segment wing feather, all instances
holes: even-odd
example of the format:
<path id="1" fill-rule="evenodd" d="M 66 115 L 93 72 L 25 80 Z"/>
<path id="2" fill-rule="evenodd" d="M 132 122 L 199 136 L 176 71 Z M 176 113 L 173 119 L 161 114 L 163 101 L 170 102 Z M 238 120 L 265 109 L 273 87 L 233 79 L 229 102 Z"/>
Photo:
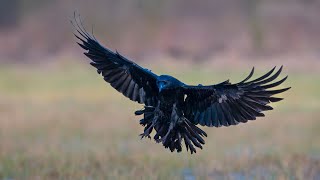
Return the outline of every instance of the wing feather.
<path id="1" fill-rule="evenodd" d="M 244 123 L 250 120 L 255 120 L 256 118 L 265 116 L 263 112 L 274 109 L 268 104 L 272 102 L 278 102 L 284 98 L 273 97 L 273 95 L 283 93 L 291 88 L 275 89 L 270 90 L 270 88 L 275 88 L 284 82 L 287 78 L 287 76 L 278 81 L 272 82 L 278 78 L 282 71 L 282 66 L 272 75 L 276 68 L 275 67 L 261 77 L 248 81 L 254 75 L 254 67 L 248 76 L 242 81 L 233 85 L 227 81 L 219 84 L 208 86 L 189 86 L 187 85 L 183 87 L 184 92 L 187 96 L 185 100 L 185 116 L 193 122 L 193 123 L 205 126 L 213 126 L 217 127 L 235 125 L 241 122 Z"/>
<path id="2" fill-rule="evenodd" d="M 156 84 L 156 80 L 158 76 L 150 71 L 141 67 L 135 63 L 129 60 L 117 52 L 118 51 L 114 52 L 104 47 L 98 42 L 94 36 L 88 33 L 82 25 L 81 20 L 77 19 L 76 14 L 72 23 L 74 26 L 76 31 L 75 36 L 80 42 L 77 43 L 85 50 L 84 54 L 91 60 L 90 64 L 96 68 L 98 73 L 102 75 L 105 81 L 111 84 L 111 86 L 128 98 L 133 101 L 145 104 L 149 106 L 155 106 L 155 103 L 157 103 L 158 89 Z"/>

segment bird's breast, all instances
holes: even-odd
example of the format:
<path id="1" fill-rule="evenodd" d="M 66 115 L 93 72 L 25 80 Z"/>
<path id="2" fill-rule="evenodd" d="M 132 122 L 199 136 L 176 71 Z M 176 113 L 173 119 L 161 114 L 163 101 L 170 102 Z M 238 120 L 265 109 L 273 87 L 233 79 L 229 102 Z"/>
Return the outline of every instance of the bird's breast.
<path id="1" fill-rule="evenodd" d="M 163 111 L 171 112 L 174 104 L 179 104 L 180 101 L 183 100 L 183 94 L 181 97 L 178 92 L 174 91 L 162 91 L 160 95 L 160 109 L 165 110 Z"/>
<path id="2" fill-rule="evenodd" d="M 175 91 L 169 90 L 165 90 L 161 92 L 160 95 L 160 99 L 162 102 L 163 103 L 168 104 L 172 104 L 177 101 L 177 95 Z"/>

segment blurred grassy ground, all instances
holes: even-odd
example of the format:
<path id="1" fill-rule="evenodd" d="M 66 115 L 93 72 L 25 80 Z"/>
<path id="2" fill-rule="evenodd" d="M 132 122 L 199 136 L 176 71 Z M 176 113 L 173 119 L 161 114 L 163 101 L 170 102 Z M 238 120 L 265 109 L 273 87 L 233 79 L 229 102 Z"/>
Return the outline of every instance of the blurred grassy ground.
<path id="1" fill-rule="evenodd" d="M 293 86 L 291 90 L 283 95 L 286 99 L 280 103 L 274 104 L 275 110 L 266 113 L 266 117 L 246 124 L 225 128 L 204 128 L 208 135 L 204 149 L 199 151 L 194 156 L 186 152 L 180 153 L 171 153 L 161 145 L 147 139 L 141 140 L 138 135 L 144 130 L 138 123 L 139 118 L 134 116 L 133 111 L 142 107 L 138 104 L 129 101 L 110 87 L 86 64 L 66 63 L 52 65 L 12 66 L 0 67 L 0 179 L 182 179 L 303 179 L 320 178 L 320 93 L 320 77 L 318 72 L 297 71 L 286 68 L 283 73 L 289 74 L 289 80 L 282 86 Z M 236 65 L 228 68 L 203 65 L 190 66 L 186 65 L 182 67 L 172 65 L 152 66 L 147 65 L 158 73 L 170 73 L 187 83 L 196 84 L 217 83 L 230 78 L 232 82 L 236 82 L 244 78 L 250 70 L 248 64 L 243 68 Z M 259 75 L 273 67 L 268 65 L 261 65 L 256 68 Z"/>

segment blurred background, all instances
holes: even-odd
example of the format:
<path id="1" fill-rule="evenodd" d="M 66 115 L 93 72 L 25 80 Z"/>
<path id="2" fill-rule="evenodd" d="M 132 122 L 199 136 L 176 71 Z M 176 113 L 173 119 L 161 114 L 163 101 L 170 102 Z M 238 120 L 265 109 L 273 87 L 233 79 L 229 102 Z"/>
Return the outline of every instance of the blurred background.
<path id="1" fill-rule="evenodd" d="M 176 179 L 320 179 L 320 75 L 320 0 L 315 0 L 177 0 L 173 1 L 127 0 L 97 0 L 93 2 L 86 0 L 0 0 L 0 179 Z M 246 77 L 253 65 L 258 76 L 275 66 L 285 65 L 283 74 L 290 77 L 281 87 L 292 86 L 291 90 L 282 95 L 286 100 L 272 105 L 276 109 L 266 113 L 266 117 L 248 123 L 226 128 L 203 128 L 208 134 L 205 147 L 194 155 L 187 153 L 173 153 L 152 141 L 145 139 L 141 141 L 138 135 L 144 130 L 138 123 L 139 117 L 135 117 L 133 111 L 143 107 L 128 100 L 105 83 L 88 64 L 88 60 L 77 45 L 73 34 L 74 30 L 70 22 L 75 10 L 80 14 L 88 31 L 94 30 L 94 34 L 101 43 L 159 74 L 170 74 L 189 84 L 213 84 L 229 79 L 235 83 Z"/>

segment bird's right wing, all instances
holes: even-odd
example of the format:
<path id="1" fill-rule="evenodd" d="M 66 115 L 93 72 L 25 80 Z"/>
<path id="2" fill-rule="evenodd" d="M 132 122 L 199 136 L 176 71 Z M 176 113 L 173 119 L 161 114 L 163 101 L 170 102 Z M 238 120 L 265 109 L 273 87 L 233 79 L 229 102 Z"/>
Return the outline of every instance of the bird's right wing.
<path id="1" fill-rule="evenodd" d="M 213 126 L 217 127 L 224 126 L 235 125 L 241 122 L 244 123 L 250 120 L 254 120 L 258 117 L 264 116 L 263 111 L 272 110 L 272 107 L 267 104 L 282 100 L 282 98 L 273 97 L 273 95 L 281 93 L 291 88 L 289 88 L 270 90 L 270 88 L 276 87 L 285 81 L 287 77 L 284 78 L 276 82 L 271 82 L 278 77 L 282 70 L 282 66 L 274 75 L 270 76 L 273 72 L 275 68 L 259 78 L 249 81 L 248 80 L 253 76 L 254 68 L 246 79 L 236 84 L 232 84 L 227 81 L 219 84 L 208 86 L 187 86 L 183 87 L 184 91 L 187 96 L 185 100 L 185 117 L 196 124 L 199 124 L 205 126 Z"/>
<path id="2" fill-rule="evenodd" d="M 124 57 L 117 52 L 114 52 L 104 47 L 97 41 L 95 37 L 87 32 L 82 26 L 81 20 L 77 20 L 76 16 L 72 22 L 78 33 L 74 35 L 82 42 L 78 44 L 87 52 L 83 53 L 91 60 L 90 64 L 96 68 L 98 73 L 101 74 L 106 82 L 110 83 L 111 86 L 128 98 L 133 101 L 144 104 L 148 106 L 155 106 L 158 101 L 157 99 L 158 95 L 158 88 L 156 84 L 157 75 L 153 73 L 149 70 L 142 67 Z"/>

